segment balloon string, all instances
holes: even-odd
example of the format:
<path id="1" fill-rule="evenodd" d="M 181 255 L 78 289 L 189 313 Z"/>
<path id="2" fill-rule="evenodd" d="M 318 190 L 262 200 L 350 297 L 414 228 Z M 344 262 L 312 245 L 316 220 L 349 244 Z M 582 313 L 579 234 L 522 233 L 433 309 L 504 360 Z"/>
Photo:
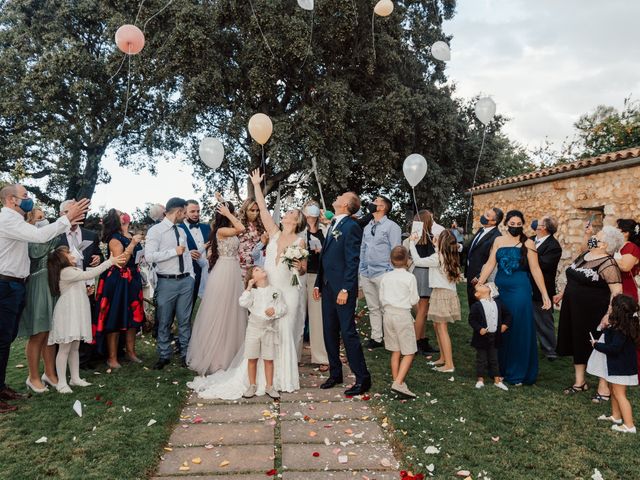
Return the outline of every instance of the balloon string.
<path id="1" fill-rule="evenodd" d="M 249 2 L 253 15 L 256 20 L 260 33 L 267 48 L 271 54 L 272 58 L 276 58 L 263 32 L 261 28 L 259 20 L 257 16 L 253 5 L 252 0 L 249 0 Z"/>
<path id="2" fill-rule="evenodd" d="M 471 212 L 473 195 L 473 189 L 475 186 L 478 170 L 484 147 L 487 128 L 485 124 L 482 139 L 481 146 L 477 161 L 475 168 L 472 185 L 470 192 L 469 198 L 469 202 L 465 224 L 465 231 L 468 231 L 469 227 L 469 217 Z"/>
<path id="3" fill-rule="evenodd" d="M 142 0 L 140 4 L 140 6 L 135 19 L 134 21 L 134 25 L 138 24 L 137 23 L 145 0 Z"/>
<path id="4" fill-rule="evenodd" d="M 128 56 L 124 55 L 121 63 L 119 67 L 115 73 L 110 77 L 107 83 L 110 83 L 113 78 L 116 77 L 122 68 L 127 57 Z"/>
<path id="5" fill-rule="evenodd" d="M 419 211 L 416 199 L 415 191 L 415 187 L 412 187 L 412 190 L 414 205 L 416 209 L 415 212 L 416 215 L 418 215 Z"/>
<path id="6" fill-rule="evenodd" d="M 317 169 L 317 165 L 316 161 L 314 156 L 314 158 L 312 158 L 313 172 L 315 176 L 321 199 L 321 202 L 324 210 L 326 211 L 326 206 L 320 181 L 319 176 Z"/>
<path id="7" fill-rule="evenodd" d="M 375 28 L 374 30 L 375 22 L 375 11 L 372 15 L 372 37 L 373 53 L 374 63 L 376 59 L 375 40 Z"/>
<path id="8" fill-rule="evenodd" d="M 143 34 L 145 31 L 146 27 L 149 22 L 167 8 L 173 1 L 174 0 L 169 0 L 163 7 L 148 19 L 145 22 L 143 26 Z"/>
<path id="9" fill-rule="evenodd" d="M 305 57 L 302 64 L 301 69 L 303 68 L 306 63 L 306 61 L 308 57 L 312 50 L 313 26 L 314 28 L 314 10 L 312 10 L 311 15 L 311 22 L 309 40 L 308 48 L 307 48 Z"/>
<path id="10" fill-rule="evenodd" d="M 261 148 L 261 154 L 262 152 L 261 159 L 262 167 L 264 174 L 264 186 L 265 194 L 266 196 L 267 183 L 266 176 L 267 176 L 265 159 L 264 150 L 264 146 L 262 143 Z"/>
<path id="11" fill-rule="evenodd" d="M 122 135 L 124 127 L 125 122 L 127 117 L 127 113 L 130 93 L 130 88 L 131 66 L 131 45 L 129 45 L 128 62 L 127 88 L 126 93 L 126 100 L 125 104 L 124 115 L 120 130 L 120 135 Z"/>

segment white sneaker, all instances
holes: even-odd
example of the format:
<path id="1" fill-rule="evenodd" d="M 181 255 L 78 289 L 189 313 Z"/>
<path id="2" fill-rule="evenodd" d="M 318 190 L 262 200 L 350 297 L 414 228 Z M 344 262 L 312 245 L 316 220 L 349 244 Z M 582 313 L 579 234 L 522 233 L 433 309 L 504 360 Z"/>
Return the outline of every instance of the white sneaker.
<path id="1" fill-rule="evenodd" d="M 59 382 L 56 388 L 59 393 L 64 394 L 68 394 L 73 393 L 73 391 L 69 386 L 68 384 L 62 384 Z"/>
<path id="2" fill-rule="evenodd" d="M 412 398 L 416 398 L 416 395 L 408 389 L 406 383 L 398 384 L 400 383 L 393 382 L 391 388 L 392 391 L 404 397 Z"/>
<path id="3" fill-rule="evenodd" d="M 502 390 L 507 391 L 509 390 L 507 386 L 502 382 L 498 382 L 500 383 L 494 383 L 494 386 Z"/>
<path id="4" fill-rule="evenodd" d="M 611 426 L 612 430 L 617 432 L 624 433 L 631 433 L 635 434 L 636 432 L 636 427 L 627 427 L 627 426 L 623 424 L 619 425 L 615 424 Z"/>
<path id="5" fill-rule="evenodd" d="M 477 381 L 475 385 L 476 390 L 477 389 L 480 389 L 484 387 L 485 385 L 483 381 Z"/>
<path id="6" fill-rule="evenodd" d="M 243 395 L 243 398 L 251 398 L 255 396 L 256 394 L 257 388 L 255 384 L 251 385 L 250 385 Z"/>
<path id="7" fill-rule="evenodd" d="M 93 385 L 83 379 L 80 378 L 76 380 L 70 380 L 69 384 L 70 386 L 87 387 Z"/>
<path id="8" fill-rule="evenodd" d="M 603 414 L 598 417 L 597 420 L 604 421 L 608 421 L 618 425 L 620 425 L 623 423 L 622 419 L 616 419 L 612 416 L 607 416 Z"/>
<path id="9" fill-rule="evenodd" d="M 272 386 L 265 389 L 265 394 L 269 396 L 271 398 L 275 400 L 280 398 L 280 395 L 278 391 Z"/>

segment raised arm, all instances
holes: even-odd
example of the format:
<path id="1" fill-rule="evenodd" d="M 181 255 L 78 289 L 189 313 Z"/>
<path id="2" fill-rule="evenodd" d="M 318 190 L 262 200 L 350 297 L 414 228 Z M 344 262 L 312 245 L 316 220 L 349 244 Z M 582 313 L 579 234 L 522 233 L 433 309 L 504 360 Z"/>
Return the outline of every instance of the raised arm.
<path id="1" fill-rule="evenodd" d="M 232 226 L 230 227 L 225 227 L 218 229 L 217 234 L 221 237 L 232 237 L 237 235 L 245 231 L 244 225 L 233 215 L 225 204 L 220 204 L 217 208 L 217 212 L 221 214 L 225 217 L 231 222 Z"/>
<path id="2" fill-rule="evenodd" d="M 84 270 L 74 267 L 67 267 L 62 270 L 60 276 L 61 281 L 73 282 L 90 280 L 96 277 L 114 265 L 120 266 L 124 264 L 126 259 L 124 254 L 120 254 L 119 256 L 113 257 L 101 263 L 98 267 L 90 268 Z"/>
<path id="3" fill-rule="evenodd" d="M 255 169 L 252 173 L 250 177 L 252 184 L 253 183 L 256 202 L 260 210 L 261 219 L 267 233 L 271 236 L 275 235 L 279 230 L 279 229 L 268 210 L 264 196 L 261 187 L 261 183 L 263 179 L 264 175 L 260 173 L 260 169 Z"/>

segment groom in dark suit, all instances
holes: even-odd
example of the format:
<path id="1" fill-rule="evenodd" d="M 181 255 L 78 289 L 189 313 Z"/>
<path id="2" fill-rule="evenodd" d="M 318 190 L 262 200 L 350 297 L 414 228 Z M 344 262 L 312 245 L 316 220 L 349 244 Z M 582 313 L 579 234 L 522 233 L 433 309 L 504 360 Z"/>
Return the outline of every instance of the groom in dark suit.
<path id="1" fill-rule="evenodd" d="M 467 281 L 467 295 L 469 307 L 476 302 L 474 287 L 480 275 L 482 268 L 489 258 L 492 246 L 496 237 L 501 236 L 498 226 L 502 221 L 504 214 L 499 208 L 494 207 L 489 209 L 481 216 L 480 221 L 482 227 L 475 235 L 468 247 L 466 253 L 467 262 L 466 263 L 465 274 Z"/>
<path id="2" fill-rule="evenodd" d="M 362 228 L 350 217 L 360 209 L 359 197 L 351 191 L 338 196 L 333 205 L 335 214 L 325 240 L 321 254 L 319 268 L 313 294 L 315 301 L 322 299 L 323 331 L 325 345 L 329 360 L 330 370 L 329 379 L 319 387 L 325 389 L 331 388 L 343 382 L 342 365 L 339 354 L 340 334 L 345 346 L 348 362 L 356 378 L 355 384 L 344 392 L 349 396 L 363 394 L 371 388 L 371 378 L 367 368 L 359 336 L 355 324 L 355 309 L 357 300 L 359 259 L 362 236 Z"/>
<path id="3" fill-rule="evenodd" d="M 534 220 L 531 225 L 536 234 L 531 237 L 535 244 L 538 255 L 538 260 L 544 279 L 547 292 L 551 299 L 556 293 L 556 280 L 557 268 L 562 255 L 562 248 L 554 235 L 557 230 L 557 222 L 554 217 L 546 216 L 539 221 Z M 537 333 L 541 348 L 548 360 L 552 361 L 557 358 L 556 347 L 556 338 L 553 313 L 553 308 L 542 310 L 542 299 L 540 291 L 530 276 L 533 294 L 534 317 Z"/>

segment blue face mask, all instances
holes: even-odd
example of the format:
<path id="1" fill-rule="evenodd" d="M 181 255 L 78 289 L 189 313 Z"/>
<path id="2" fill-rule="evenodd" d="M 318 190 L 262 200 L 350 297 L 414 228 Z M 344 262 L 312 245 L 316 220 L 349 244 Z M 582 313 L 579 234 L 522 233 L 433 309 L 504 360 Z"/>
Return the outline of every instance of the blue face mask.
<path id="1" fill-rule="evenodd" d="M 480 221 L 481 225 L 485 226 L 488 225 L 489 221 L 486 216 L 483 215 L 480 217 Z"/>
<path id="2" fill-rule="evenodd" d="M 536 231 L 538 227 L 538 222 L 537 220 L 533 220 L 531 224 L 531 226 L 532 230 Z"/>
<path id="3" fill-rule="evenodd" d="M 33 208 L 34 207 L 34 203 L 33 199 L 29 198 L 22 198 L 19 205 L 18 205 L 20 209 L 24 211 L 25 213 L 29 213 Z"/>

